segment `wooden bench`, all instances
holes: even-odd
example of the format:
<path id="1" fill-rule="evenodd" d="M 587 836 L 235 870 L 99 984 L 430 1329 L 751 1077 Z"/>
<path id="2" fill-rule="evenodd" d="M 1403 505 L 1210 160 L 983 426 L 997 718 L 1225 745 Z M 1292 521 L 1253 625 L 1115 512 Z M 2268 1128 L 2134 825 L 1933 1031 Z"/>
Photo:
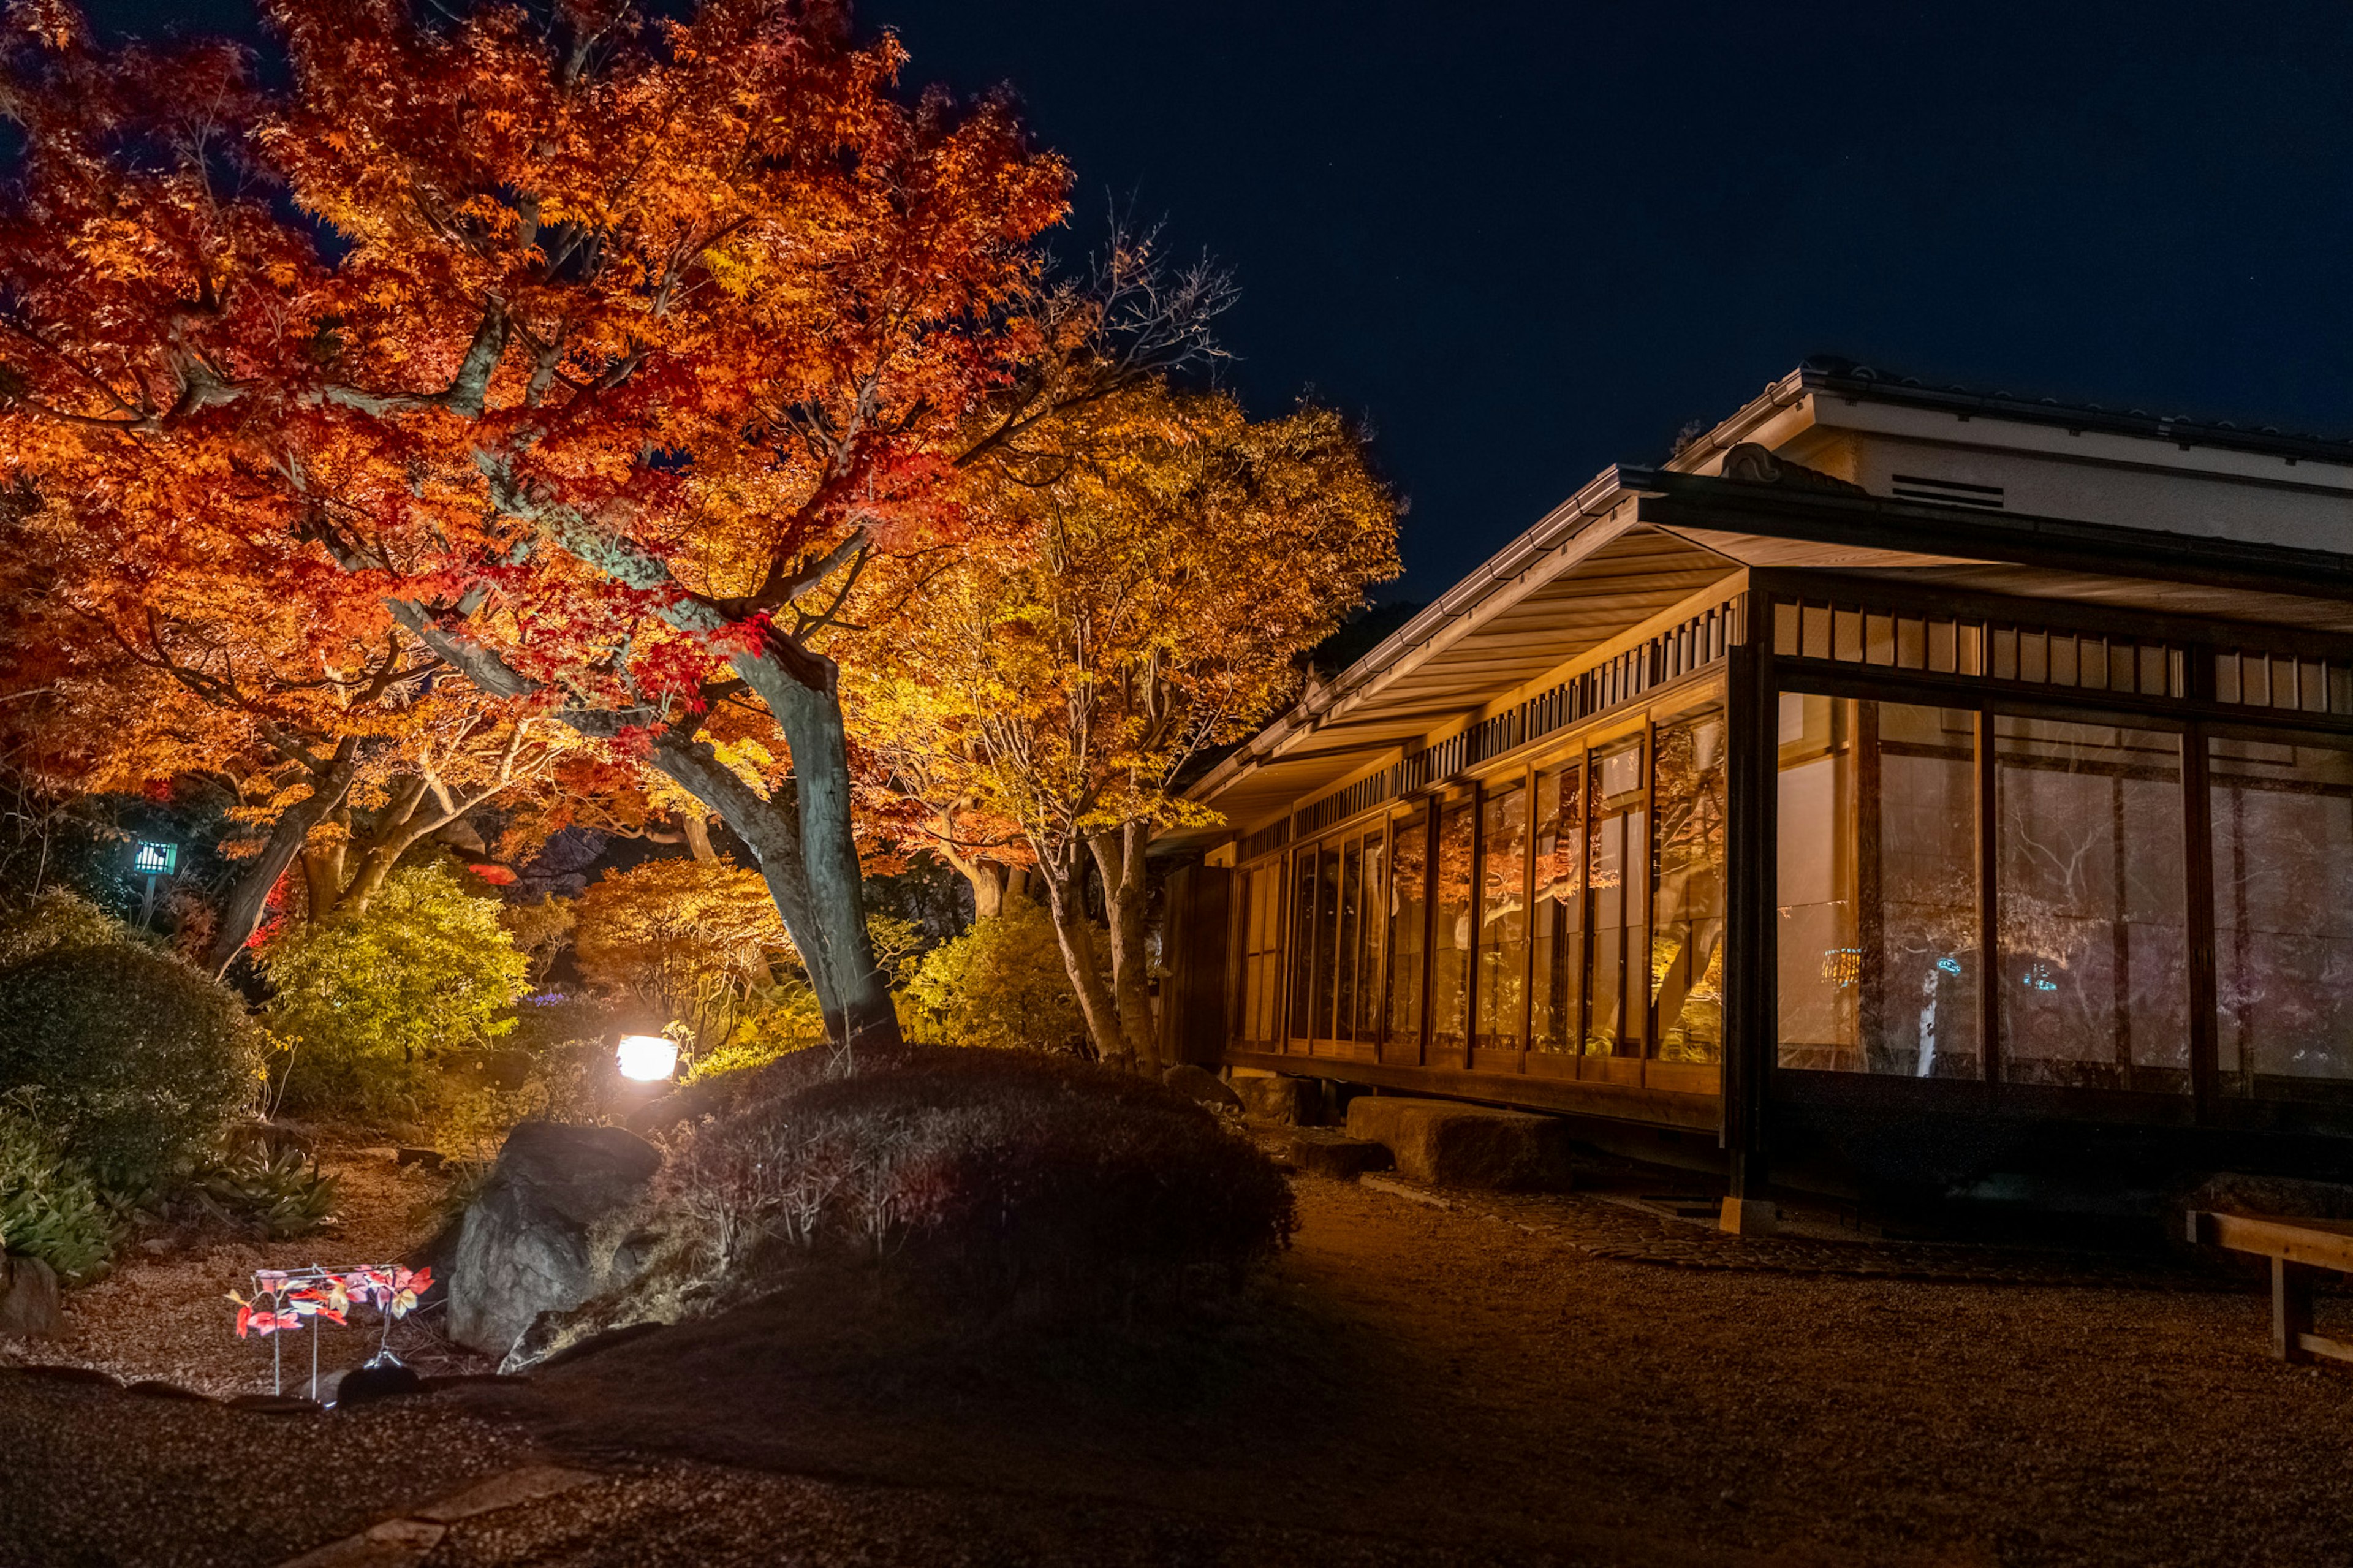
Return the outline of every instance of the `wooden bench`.
<path id="1" fill-rule="evenodd" d="M 2307 1362 L 2316 1356 L 2353 1362 L 2353 1344 L 2313 1332 L 2313 1286 L 2323 1269 L 2353 1275 L 2353 1221 L 2235 1215 L 2192 1211 L 2188 1217 L 2190 1241 L 2270 1258 L 2272 1274 L 2274 1355 L 2285 1362 Z"/>

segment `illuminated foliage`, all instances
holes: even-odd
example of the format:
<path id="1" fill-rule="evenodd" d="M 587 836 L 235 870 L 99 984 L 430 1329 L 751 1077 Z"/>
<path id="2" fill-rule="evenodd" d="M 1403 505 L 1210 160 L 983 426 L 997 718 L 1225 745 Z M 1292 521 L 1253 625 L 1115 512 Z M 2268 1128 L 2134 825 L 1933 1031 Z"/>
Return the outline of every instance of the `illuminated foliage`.
<path id="1" fill-rule="evenodd" d="M 266 94 L 239 50 L 210 40 L 109 52 L 64 0 L 12 0 L 0 42 L 0 108 L 26 134 L 23 194 L 0 217 L 0 463 L 26 477 L 60 528 L 65 572 L 121 589 L 92 603 L 142 607 L 161 585 L 219 582 L 222 605 L 164 605 L 165 637 L 208 616 L 245 629 L 212 658 L 293 693 L 306 681 L 456 683 L 506 727 L 544 718 L 596 742 L 614 767 L 653 766 L 728 823 L 752 849 L 838 1030 L 897 1032 L 863 917 L 832 639 L 869 566 L 967 545 L 971 529 L 948 482 L 990 406 L 999 426 L 1093 384 L 1019 374 L 1080 310 L 1039 285 L 1035 237 L 1061 216 L 1065 170 L 1029 148 L 1006 104 L 899 94 L 896 40 L 858 46 L 839 6 L 709 0 L 683 23 L 575 0 L 536 13 L 491 4 L 427 26 L 398 0 L 271 0 L 293 68 L 288 93 Z"/>
<path id="2" fill-rule="evenodd" d="M 1155 378 L 1039 423 L 975 473 L 970 489 L 1017 547 L 965 557 L 930 577 L 849 666 L 871 752 L 893 786 L 969 834 L 977 823 L 1018 838 L 1043 875 L 1048 903 L 1097 1049 L 1107 1058 L 1150 1062 L 1155 1053 L 1144 951 L 1144 849 L 1154 828 L 1200 819 L 1177 793 L 1186 769 L 1209 749 L 1240 742 L 1300 689 L 1300 657 L 1364 600 L 1365 584 L 1396 574 L 1395 502 L 1366 467 L 1357 436 L 1335 415 L 1314 407 L 1255 424 L 1224 394 L 1180 394 Z M 1110 982 L 1101 976 L 1081 890 L 1092 862 L 1109 904 Z"/>

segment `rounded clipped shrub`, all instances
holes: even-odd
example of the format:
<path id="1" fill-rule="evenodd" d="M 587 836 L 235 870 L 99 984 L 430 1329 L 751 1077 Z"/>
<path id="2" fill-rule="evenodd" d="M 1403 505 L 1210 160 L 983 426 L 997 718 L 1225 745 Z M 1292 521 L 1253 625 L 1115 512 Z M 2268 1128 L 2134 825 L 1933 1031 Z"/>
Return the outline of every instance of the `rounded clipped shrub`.
<path id="1" fill-rule="evenodd" d="M 60 946 L 0 970 L 0 1091 L 29 1089 L 42 1125 L 105 1186 L 134 1194 L 206 1155 L 255 1091 L 259 1061 L 253 1030 L 235 995 L 177 960 L 138 945 Z"/>
<path id="2" fill-rule="evenodd" d="M 1289 1186 L 1271 1161 L 1198 1103 L 1158 1084 L 1064 1058 L 976 1048 L 916 1047 L 888 1053 L 807 1052 L 755 1072 L 756 1082 L 693 1135 L 665 1173 L 662 1187 L 681 1213 L 700 1219 L 721 1250 L 721 1272 L 745 1275 L 795 1256 L 823 1252 L 885 1257 L 952 1283 L 965 1299 L 1004 1300 L 1017 1294 L 1074 1308 L 1171 1287 L 1181 1292 L 1197 1275 L 1230 1280 L 1286 1243 L 1295 1221 Z"/>

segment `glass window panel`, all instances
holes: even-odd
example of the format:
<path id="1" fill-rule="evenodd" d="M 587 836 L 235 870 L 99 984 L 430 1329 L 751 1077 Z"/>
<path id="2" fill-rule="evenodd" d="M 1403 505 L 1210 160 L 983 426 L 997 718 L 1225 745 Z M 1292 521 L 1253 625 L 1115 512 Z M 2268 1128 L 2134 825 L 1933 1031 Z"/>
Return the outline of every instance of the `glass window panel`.
<path id="1" fill-rule="evenodd" d="M 2049 656 L 2048 680 L 2053 684 L 2070 686 L 2078 684 L 2077 640 L 2072 637 L 2052 635 L 2048 637 Z"/>
<path id="2" fill-rule="evenodd" d="M 1342 1040 L 1353 1039 L 1356 1005 L 1357 966 L 1359 952 L 1363 882 L 1363 841 L 1351 839 L 1341 851 L 1336 941 L 1334 1025 L 1331 1037 Z"/>
<path id="3" fill-rule="evenodd" d="M 2327 712 L 2327 687 L 2322 665 L 2318 661 L 2306 660 L 2299 663 L 2299 707 L 2307 711 Z"/>
<path id="4" fill-rule="evenodd" d="M 1422 1009 L 1428 918 L 1428 819 L 1425 808 L 1394 823 L 1392 833 L 1392 875 L 1388 942 L 1390 966 L 1388 1039 L 1395 1043 L 1419 1044 L 1422 1034 Z"/>
<path id="5" fill-rule="evenodd" d="M 1582 766 L 1573 762 L 1538 773 L 1536 783 L 1532 945 L 1532 1049 L 1551 1053 L 1577 1054 L 1580 1039 L 1583 981 L 1583 877 L 1577 853 L 1583 842 Z"/>
<path id="6" fill-rule="evenodd" d="M 1784 602 L 1775 604 L 1775 654 L 1793 658 L 1799 653 L 1799 607 L 1793 604 Z"/>
<path id="7" fill-rule="evenodd" d="M 1239 1026 L 1243 1039 L 1264 1043 L 1275 1039 L 1275 1009 L 1281 977 L 1281 951 L 1279 920 L 1281 880 L 1279 862 L 1244 872 L 1243 881 L 1242 994 Z"/>
<path id="8" fill-rule="evenodd" d="M 1311 1022 L 1314 948 L 1315 870 L 1316 858 L 1312 850 L 1301 850 L 1294 855 L 1291 898 L 1292 941 L 1290 952 L 1289 1016 L 1288 1033 L 1293 1037 L 1307 1037 Z"/>
<path id="9" fill-rule="evenodd" d="M 1662 1060 L 1708 1064 L 1721 1060 L 1723 942 L 1725 927 L 1725 721 L 1720 710 L 1682 718 L 1658 729 L 1654 750 L 1653 918 L 1650 946 L 1650 1001 L 1657 1025 L 1653 1054 Z"/>
<path id="10" fill-rule="evenodd" d="M 2012 627 L 1995 628 L 1992 634 L 1992 674 L 1996 679 L 2011 679 L 2019 678 L 2019 635 Z"/>
<path id="11" fill-rule="evenodd" d="M 1591 963 L 1587 989 L 1590 1004 L 1584 1045 L 1587 1055 L 1640 1055 L 1647 984 L 1641 972 L 1648 887 L 1647 814 L 1641 784 L 1641 743 L 1636 740 L 1594 759 L 1595 795 L 1587 848 Z"/>
<path id="12" fill-rule="evenodd" d="M 2009 1081 L 2176 1091 L 2189 1089 L 2186 933 L 2179 738 L 2171 733 L 2000 716 L 1996 719 L 1997 872 L 2003 1078 Z"/>
<path id="13" fill-rule="evenodd" d="M 1975 822 L 1975 716 L 1968 711 L 1787 693 L 1781 696 L 1778 822 L 1778 1059 L 1783 1067 L 1914 1077 L 1979 1078 L 1979 928 Z"/>
<path id="14" fill-rule="evenodd" d="M 1431 1006 L 1431 1040 L 1433 1051 L 1460 1053 L 1467 1047 L 1471 957 L 1472 950 L 1472 851 L 1475 822 L 1472 803 L 1465 799 L 1442 807 L 1440 816 L 1434 901 Z"/>
<path id="15" fill-rule="evenodd" d="M 2241 700 L 2241 660 L 2236 654 L 2227 652 L 2216 655 L 2216 695 L 2220 701 L 2235 703 Z"/>
<path id="16" fill-rule="evenodd" d="M 1365 910 L 1363 952 L 1358 974 L 1356 1037 L 1360 1040 L 1377 1040 L 1381 1032 L 1382 963 L 1387 928 L 1388 893 L 1386 877 L 1386 843 L 1377 832 L 1365 838 L 1362 907 Z"/>
<path id="17" fill-rule="evenodd" d="M 1326 847 L 1318 854 L 1317 904 L 1314 938 L 1317 952 L 1316 970 L 1313 977 L 1314 992 L 1313 1036 L 1317 1038 L 1332 1038 L 1335 972 L 1335 931 L 1339 906 L 1340 877 L 1340 857 L 1336 847 Z"/>
<path id="18" fill-rule="evenodd" d="M 1958 672 L 1965 675 L 1976 676 L 1984 673 L 1983 664 L 1985 628 L 1975 625 L 1964 625 L 1959 627 Z"/>
<path id="19" fill-rule="evenodd" d="M 1843 662 L 1860 662 L 1863 653 L 1862 616 L 1860 610 L 1836 609 L 1833 613 L 1833 657 Z"/>
<path id="20" fill-rule="evenodd" d="M 1896 624 L 1896 662 L 1900 668 L 1914 669 L 1926 668 L 1927 658 L 1927 627 L 1925 620 L 1900 618 Z"/>
<path id="21" fill-rule="evenodd" d="M 2042 684 L 2049 679 L 2049 640 L 2044 634 L 2021 632 L 2019 637 L 2019 662 L 2018 679 Z"/>
<path id="22" fill-rule="evenodd" d="M 1527 931 L 1526 871 L 1528 792 L 1521 780 L 1482 789 L 1481 800 L 1479 894 L 1474 1019 L 1475 1043 L 1480 1048 L 1519 1049 L 1521 1043 Z"/>
<path id="23" fill-rule="evenodd" d="M 2229 1087 L 2244 1089 L 2252 1078 L 2353 1079 L 2353 752 L 2316 747 L 2217 739 L 2209 743 L 2214 875 L 2218 1068 Z"/>

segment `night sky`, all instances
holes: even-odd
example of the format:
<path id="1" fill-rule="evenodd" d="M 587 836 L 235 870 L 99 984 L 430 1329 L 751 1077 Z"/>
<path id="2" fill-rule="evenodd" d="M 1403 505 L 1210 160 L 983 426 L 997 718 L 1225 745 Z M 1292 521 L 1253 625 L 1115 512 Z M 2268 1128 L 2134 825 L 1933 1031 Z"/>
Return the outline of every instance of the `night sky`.
<path id="1" fill-rule="evenodd" d="M 1683 425 L 1724 416 L 1808 353 L 1836 353 L 1928 380 L 2353 435 L 2353 10 L 2341 4 L 2024 4 L 1602 5 L 1302 0 L 877 0 L 861 16 L 902 32 L 918 80 L 1018 88 L 1039 136 L 1076 164 L 1084 220 L 1061 248 L 1079 253 L 1112 202 L 1166 217 L 1178 251 L 1209 250 L 1239 274 L 1244 297 L 1226 323 L 1231 380 L 1262 414 L 1307 391 L 1371 423 L 1380 463 L 1411 502 L 1397 600 L 1431 597 L 1610 461 L 1657 459 Z M 249 29 L 244 5 L 99 0 L 101 24 L 153 32 L 164 19 Z"/>

